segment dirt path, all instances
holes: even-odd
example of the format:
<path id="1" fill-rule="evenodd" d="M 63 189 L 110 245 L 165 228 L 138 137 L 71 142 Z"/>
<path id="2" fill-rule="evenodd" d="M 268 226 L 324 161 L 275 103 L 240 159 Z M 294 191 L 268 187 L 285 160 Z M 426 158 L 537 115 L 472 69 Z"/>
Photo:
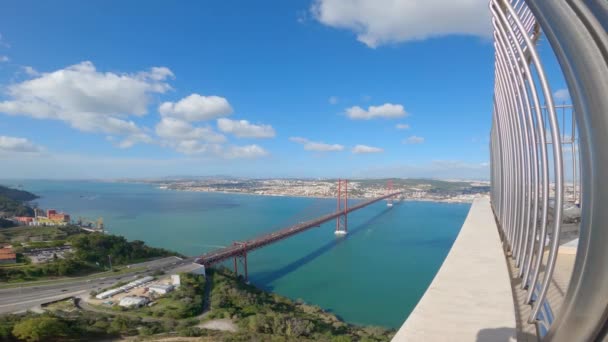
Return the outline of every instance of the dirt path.
<path id="1" fill-rule="evenodd" d="M 227 331 L 231 332 L 235 332 L 239 329 L 238 328 L 230 319 L 215 319 L 203 323 L 198 325 L 197 326 L 197 327 L 206 329 L 215 330 Z"/>

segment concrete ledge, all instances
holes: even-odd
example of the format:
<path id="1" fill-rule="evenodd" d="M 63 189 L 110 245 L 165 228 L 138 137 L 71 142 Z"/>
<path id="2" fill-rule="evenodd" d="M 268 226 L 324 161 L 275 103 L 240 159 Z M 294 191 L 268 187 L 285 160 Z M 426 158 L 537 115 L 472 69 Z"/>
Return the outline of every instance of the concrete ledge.
<path id="1" fill-rule="evenodd" d="M 461 230 L 442 266 L 429 287 L 409 317 L 394 337 L 392 341 L 499 341 L 516 341 L 516 324 L 513 297 L 507 266 L 498 231 L 490 205 L 489 198 L 479 198 L 473 203 Z"/>

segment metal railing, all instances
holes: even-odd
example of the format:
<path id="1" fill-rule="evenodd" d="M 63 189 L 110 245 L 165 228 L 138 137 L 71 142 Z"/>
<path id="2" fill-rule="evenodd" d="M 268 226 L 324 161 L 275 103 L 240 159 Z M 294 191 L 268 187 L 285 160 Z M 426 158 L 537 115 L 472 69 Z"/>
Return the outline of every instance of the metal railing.
<path id="1" fill-rule="evenodd" d="M 490 0 L 490 9 L 494 34 L 495 58 L 495 81 L 493 118 L 490 143 L 491 158 L 492 204 L 505 246 L 518 270 L 522 288 L 527 290 L 526 303 L 531 304 L 529 323 L 537 323 L 544 339 L 559 341 L 590 341 L 606 337 L 608 309 L 608 210 L 600 206 L 608 204 L 608 182 L 601 178 L 608 175 L 608 35 L 608 0 Z M 580 238 L 572 276 L 563 302 L 559 308 L 551 308 L 546 299 L 558 255 L 564 200 L 564 162 L 562 146 L 571 147 L 572 199 L 581 206 Z M 547 76 L 537 50 L 541 30 L 555 52 L 572 97 L 573 107 L 555 105 Z M 566 109 L 571 111 L 571 134 L 566 136 Z M 558 114 L 562 114 L 562 131 Z"/>

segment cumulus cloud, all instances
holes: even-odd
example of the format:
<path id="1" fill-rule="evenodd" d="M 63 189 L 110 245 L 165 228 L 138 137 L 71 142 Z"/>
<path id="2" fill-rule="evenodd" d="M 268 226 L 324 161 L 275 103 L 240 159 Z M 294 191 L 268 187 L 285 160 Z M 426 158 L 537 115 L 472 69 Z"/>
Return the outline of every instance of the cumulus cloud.
<path id="1" fill-rule="evenodd" d="M 328 102 L 333 105 L 337 104 L 339 102 L 339 98 L 336 96 L 331 96 L 330 98 L 329 96 Z"/>
<path id="2" fill-rule="evenodd" d="M 272 126 L 268 125 L 258 125 L 252 124 L 246 120 L 233 120 L 225 118 L 219 118 L 217 122 L 219 130 L 226 133 L 230 133 L 240 138 L 271 138 L 275 136 L 275 131 Z"/>
<path id="3" fill-rule="evenodd" d="M 317 142 L 311 141 L 305 138 L 299 137 L 290 137 L 289 140 L 303 145 L 305 150 L 310 151 L 324 152 L 333 151 L 340 151 L 344 150 L 344 146 L 337 144 L 328 144 L 321 142 Z"/>
<path id="4" fill-rule="evenodd" d="M 43 151 L 43 148 L 31 142 L 25 138 L 5 136 L 0 136 L 0 152 L 13 152 L 34 153 Z"/>
<path id="5" fill-rule="evenodd" d="M 352 149 L 352 153 L 357 154 L 359 154 L 380 153 L 384 151 L 382 148 L 373 147 L 364 145 L 357 145 Z"/>
<path id="6" fill-rule="evenodd" d="M 346 113 L 349 118 L 354 119 L 363 120 L 367 120 L 377 118 L 388 118 L 388 119 L 404 117 L 408 115 L 404 109 L 403 105 L 397 104 L 386 103 L 379 106 L 369 106 L 367 110 L 364 109 L 358 106 L 354 106 L 346 109 Z"/>
<path id="7" fill-rule="evenodd" d="M 217 96 L 205 96 L 197 94 L 192 94 L 176 102 L 165 102 L 160 105 L 159 112 L 164 116 L 170 116 L 188 121 L 204 121 L 231 114 L 233 110 L 230 104 L 225 98 Z"/>
<path id="8" fill-rule="evenodd" d="M 188 122 L 178 119 L 168 117 L 164 117 L 156 126 L 156 134 L 160 137 L 170 142 L 190 140 L 201 140 L 212 143 L 222 143 L 226 141 L 225 136 L 214 131 L 209 127 L 196 127 Z"/>
<path id="9" fill-rule="evenodd" d="M 215 132 L 212 128 L 207 126 L 197 127 L 186 121 L 170 117 L 164 117 L 156 126 L 156 133 L 161 139 L 161 144 L 172 148 L 177 152 L 188 155 L 204 155 L 210 157 L 229 159 L 252 159 L 267 156 L 269 153 L 263 148 L 257 145 L 237 146 L 230 145 L 228 146 L 223 145 L 227 140 L 225 136 L 219 133 Z"/>
<path id="10" fill-rule="evenodd" d="M 356 34 L 359 41 L 372 48 L 385 44 L 418 40 L 454 34 L 489 37 L 491 32 L 486 0 L 428 0 L 424 1 L 410 0 L 315 0 L 311 8 L 312 16 L 322 24 L 335 28 L 351 30 Z"/>
<path id="11" fill-rule="evenodd" d="M 134 121 L 126 119 L 130 116 L 143 116 L 147 114 L 150 96 L 155 93 L 165 93 L 171 87 L 164 81 L 173 74 L 166 68 L 153 68 L 148 71 L 133 74 L 106 72 L 98 72 L 92 62 L 86 61 L 53 72 L 38 74 L 30 70 L 34 78 L 9 86 L 7 94 L 10 99 L 0 103 L 0 112 L 12 115 L 21 115 L 39 119 L 50 119 L 64 121 L 74 128 L 86 132 L 103 133 L 127 137 L 121 147 L 127 147 L 137 142 L 146 142 L 152 140 Z"/>
<path id="12" fill-rule="evenodd" d="M 237 146 L 231 146 L 225 151 L 224 156 L 229 159 L 240 158 L 245 158 L 249 159 L 263 157 L 269 154 L 266 150 L 259 146 L 254 144 L 255 145 Z"/>
<path id="13" fill-rule="evenodd" d="M 234 146 L 225 146 L 218 144 L 205 143 L 197 140 L 183 140 L 176 143 L 175 148 L 178 152 L 188 155 L 204 154 L 210 156 L 228 159 L 253 159 L 263 157 L 269 155 L 268 151 L 258 145 Z"/>
<path id="14" fill-rule="evenodd" d="M 426 140 L 422 137 L 421 137 L 413 135 L 403 141 L 404 144 L 420 144 L 424 142 Z"/>
<path id="15" fill-rule="evenodd" d="M 395 125 L 396 129 L 401 130 L 406 130 L 410 128 L 410 125 L 408 124 L 400 124 L 402 123 Z"/>
<path id="16" fill-rule="evenodd" d="M 10 60 L 8 56 L 0 55 L 0 63 L 3 62 L 8 62 Z"/>
<path id="17" fill-rule="evenodd" d="M 570 100 L 570 95 L 568 89 L 560 89 L 556 91 L 553 94 L 555 101 L 560 102 L 569 102 Z"/>

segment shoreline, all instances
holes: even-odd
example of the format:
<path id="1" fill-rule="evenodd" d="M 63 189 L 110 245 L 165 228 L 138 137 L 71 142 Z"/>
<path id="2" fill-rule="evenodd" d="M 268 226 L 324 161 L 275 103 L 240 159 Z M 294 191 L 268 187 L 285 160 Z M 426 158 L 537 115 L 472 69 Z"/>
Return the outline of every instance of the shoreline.
<path id="1" fill-rule="evenodd" d="M 335 197 L 323 196 L 307 196 L 303 195 L 281 194 L 265 194 L 241 192 L 221 191 L 198 190 L 192 189 L 178 189 L 159 186 L 155 186 L 156 189 L 183 192 L 191 192 L 214 193 L 237 195 L 262 196 L 263 197 L 277 197 L 300 198 L 323 199 L 335 199 Z M 436 199 L 430 198 L 405 198 L 398 201 L 421 202 L 446 203 L 451 204 L 469 204 L 473 203 L 473 199 L 469 200 Z M 372 199 L 367 197 L 349 197 L 349 199 L 362 200 Z M 485 194 L 479 197 L 489 196 Z"/>

